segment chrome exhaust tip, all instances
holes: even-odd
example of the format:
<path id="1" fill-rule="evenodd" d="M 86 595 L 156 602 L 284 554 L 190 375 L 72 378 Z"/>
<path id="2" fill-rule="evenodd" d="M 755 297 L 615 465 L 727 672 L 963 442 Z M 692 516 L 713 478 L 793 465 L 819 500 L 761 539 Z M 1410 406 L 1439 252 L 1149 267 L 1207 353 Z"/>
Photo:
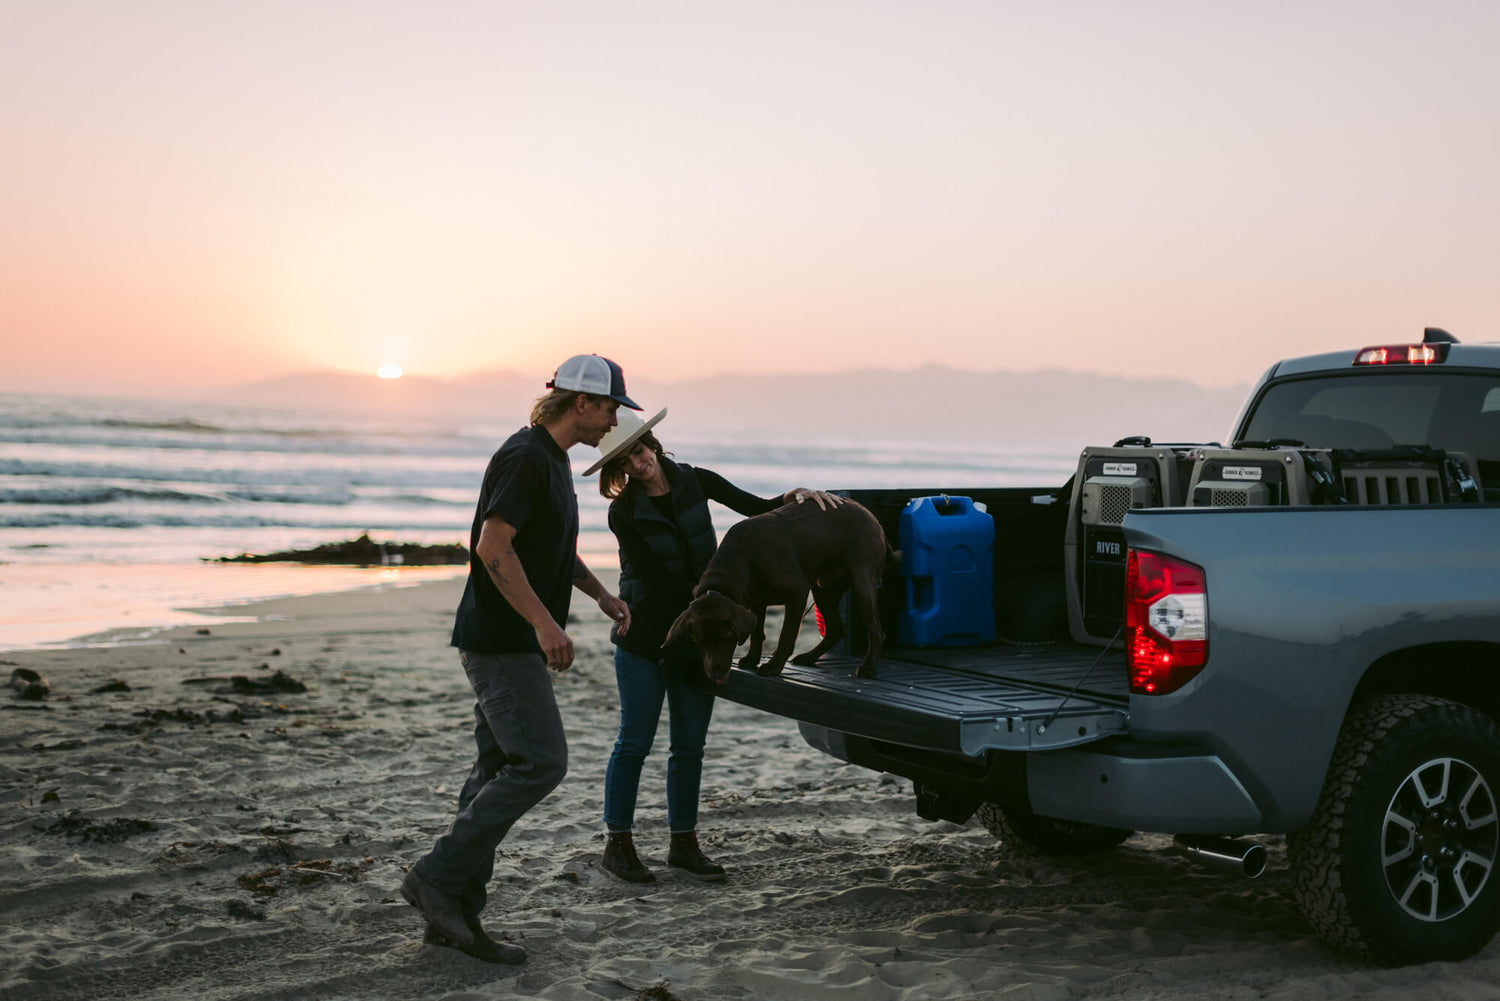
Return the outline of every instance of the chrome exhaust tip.
<path id="1" fill-rule="evenodd" d="M 1234 871 L 1248 879 L 1255 879 L 1264 872 L 1267 856 L 1266 848 L 1261 844 L 1224 837 L 1196 835 L 1179 835 L 1174 838 L 1174 846 L 1190 857 L 1214 867 Z"/>

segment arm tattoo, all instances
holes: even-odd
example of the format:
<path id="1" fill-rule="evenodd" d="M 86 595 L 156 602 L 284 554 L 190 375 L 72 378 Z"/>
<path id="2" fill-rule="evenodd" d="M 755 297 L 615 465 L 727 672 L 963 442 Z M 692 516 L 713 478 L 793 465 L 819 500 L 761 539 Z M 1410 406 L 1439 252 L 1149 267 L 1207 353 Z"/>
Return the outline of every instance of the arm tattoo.
<path id="1" fill-rule="evenodd" d="M 500 571 L 500 562 L 501 556 L 505 556 L 518 559 L 513 546 L 506 549 L 504 553 L 491 559 L 486 567 L 495 584 L 500 588 L 506 587 L 510 582 Z"/>
<path id="2" fill-rule="evenodd" d="M 498 587 L 503 587 L 507 585 L 508 581 L 500 571 L 500 562 L 498 558 L 493 558 L 487 566 L 487 570 Z"/>

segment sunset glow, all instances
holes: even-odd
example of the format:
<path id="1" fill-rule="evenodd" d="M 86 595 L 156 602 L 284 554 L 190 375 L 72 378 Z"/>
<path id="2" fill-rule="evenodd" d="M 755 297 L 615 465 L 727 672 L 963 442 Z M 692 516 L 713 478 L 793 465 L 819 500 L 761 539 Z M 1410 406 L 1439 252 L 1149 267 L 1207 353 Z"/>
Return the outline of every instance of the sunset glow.
<path id="1" fill-rule="evenodd" d="M 385 363 L 377 371 L 377 376 L 382 379 L 387 379 L 392 380 L 401 378 L 403 371 L 401 366 L 391 363 Z"/>
<path id="2" fill-rule="evenodd" d="M 1487 50 L 1500 32 L 1500 5 L 1478 0 L 1364 5 L 873 3 L 452 3 L 439 18 L 421 6 L 267 3 L 148 5 L 82 0 L 14 5 L 0 47 L 0 131 L 26 140 L 0 188 L 0 391 L 191 393 L 304 371 L 371 372 L 391 357 L 428 378 L 507 369 L 545 378 L 566 355 L 594 350 L 659 379 L 949 365 L 979 371 L 1065 369 L 1131 377 L 1171 372 L 1206 386 L 1243 382 L 1278 357 L 1416 337 L 1429 324 L 1473 340 L 1500 337 L 1500 241 L 1498 62 Z"/>

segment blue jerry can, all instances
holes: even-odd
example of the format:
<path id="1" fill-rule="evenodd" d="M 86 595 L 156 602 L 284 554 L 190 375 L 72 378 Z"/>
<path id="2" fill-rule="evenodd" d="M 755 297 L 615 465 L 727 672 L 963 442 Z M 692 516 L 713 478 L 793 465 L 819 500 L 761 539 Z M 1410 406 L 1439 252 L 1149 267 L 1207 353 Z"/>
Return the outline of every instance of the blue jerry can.
<path id="1" fill-rule="evenodd" d="M 995 532 L 993 519 L 987 512 L 977 509 L 970 498 L 961 496 L 932 496 L 912 499 L 899 515 L 898 540 L 902 555 L 902 573 L 906 588 L 906 605 L 899 619 L 899 638 L 903 644 L 919 646 L 968 646 L 995 640 L 992 561 Z"/>

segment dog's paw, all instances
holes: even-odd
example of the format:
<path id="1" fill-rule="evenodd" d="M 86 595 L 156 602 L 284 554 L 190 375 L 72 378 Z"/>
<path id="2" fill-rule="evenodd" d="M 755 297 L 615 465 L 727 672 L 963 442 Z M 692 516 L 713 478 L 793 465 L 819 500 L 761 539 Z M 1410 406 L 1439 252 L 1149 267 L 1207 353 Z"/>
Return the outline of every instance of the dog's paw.
<path id="1" fill-rule="evenodd" d="M 736 666 L 743 670 L 752 671 L 757 670 L 759 663 L 759 659 L 750 657 L 748 655 L 741 658 L 736 662 Z"/>
<path id="2" fill-rule="evenodd" d="M 820 655 L 815 655 L 810 652 L 793 657 L 790 662 L 795 665 L 802 666 L 814 666 L 820 658 Z"/>
<path id="3" fill-rule="evenodd" d="M 778 675 L 782 672 L 785 662 L 772 659 L 767 662 L 756 669 L 756 673 L 761 676 L 774 676 Z"/>
<path id="4" fill-rule="evenodd" d="M 862 663 L 855 672 L 855 676 L 862 678 L 872 678 L 876 677 L 876 670 L 874 664 L 866 664 Z"/>

